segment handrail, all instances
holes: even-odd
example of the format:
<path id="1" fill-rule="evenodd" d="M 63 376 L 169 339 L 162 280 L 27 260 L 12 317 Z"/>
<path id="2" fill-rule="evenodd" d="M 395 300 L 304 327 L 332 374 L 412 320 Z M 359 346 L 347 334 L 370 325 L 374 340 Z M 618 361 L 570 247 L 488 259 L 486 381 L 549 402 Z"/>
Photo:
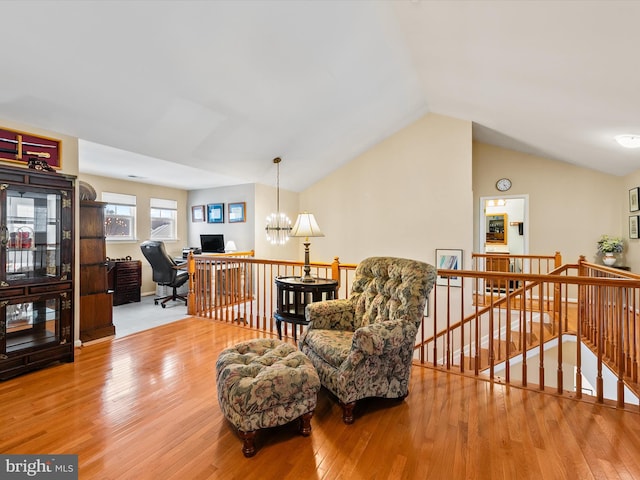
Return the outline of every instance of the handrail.
<path id="1" fill-rule="evenodd" d="M 586 262 L 582 256 L 577 263 L 558 266 L 545 274 L 507 272 L 467 271 L 438 269 L 440 278 L 462 277 L 462 289 L 450 286 L 450 281 L 434 294 L 434 334 L 417 344 L 419 360 L 425 364 L 479 377 L 487 375 L 489 379 L 523 387 L 534 385 L 542 391 L 551 385 L 558 394 L 583 398 L 582 383 L 585 376 L 584 351 L 592 351 L 594 356 L 591 381 L 595 386 L 595 401 L 602 403 L 612 401 L 619 407 L 628 406 L 626 399 L 638 404 L 633 394 L 639 394 L 638 367 L 640 352 L 637 341 L 640 300 L 640 275 Z M 564 371 L 567 355 L 576 362 L 576 386 L 569 385 Z M 457 322 L 450 306 L 458 301 L 463 318 Z M 546 362 L 554 362 L 550 368 L 556 372 L 556 381 L 549 381 Z M 532 351 L 537 353 L 538 369 L 530 367 Z M 547 358 L 551 342 L 555 345 L 556 358 Z M 500 291 L 487 294 L 486 290 L 497 285 L 503 286 Z M 471 312 L 468 305 L 469 297 L 465 288 L 472 288 Z M 576 346 L 562 346 L 569 340 Z M 518 371 L 517 379 L 513 379 L 514 369 Z M 612 378 L 605 386 L 607 374 Z"/>
<path id="2" fill-rule="evenodd" d="M 276 309 L 276 289 L 274 283 L 275 277 L 290 276 L 302 276 L 304 263 L 296 261 L 260 259 L 249 256 L 231 256 L 223 255 L 207 256 L 190 254 L 188 260 L 189 282 L 189 293 L 186 311 L 191 315 L 238 323 L 248 327 L 270 333 L 275 333 L 275 324 L 273 316 Z M 315 262 L 311 263 L 312 274 L 317 277 L 334 279 L 338 281 L 336 298 L 345 298 L 349 295 L 353 273 L 357 265 L 341 263 L 337 256 L 331 263 Z M 293 337 L 293 325 L 284 324 L 284 337 Z"/>
<path id="3" fill-rule="evenodd" d="M 541 391 L 552 389 L 556 394 L 581 399 L 585 397 L 600 403 L 612 403 L 625 409 L 634 392 L 639 392 L 638 371 L 640 356 L 638 321 L 640 314 L 640 275 L 586 262 L 582 257 L 574 264 L 560 264 L 561 256 L 557 252 L 553 255 L 536 256 L 485 254 L 474 254 L 480 268 L 471 270 L 438 269 L 438 283 L 434 289 L 416 339 L 414 361 L 421 365 L 523 388 L 534 388 Z M 253 258 L 253 252 L 239 252 L 235 255 L 189 255 L 189 314 L 227 322 L 275 335 L 276 289 L 273 281 L 279 276 L 303 276 L 303 262 Z M 330 263 L 316 262 L 311 264 L 313 276 L 337 279 L 340 285 L 337 298 L 348 298 L 356 264 L 342 264 L 337 257 Z M 482 271 L 489 263 L 480 261 L 487 258 L 504 260 L 510 265 L 517 260 L 520 271 Z M 284 323 L 283 339 L 293 341 L 293 328 L 304 328 Z M 573 362 L 577 373 L 573 384 L 574 371 L 568 372 L 567 362 Z M 461 278 L 461 287 L 451 286 L 451 278 Z M 595 352 L 592 362 L 586 352 Z M 592 388 L 593 396 L 586 392 Z"/>

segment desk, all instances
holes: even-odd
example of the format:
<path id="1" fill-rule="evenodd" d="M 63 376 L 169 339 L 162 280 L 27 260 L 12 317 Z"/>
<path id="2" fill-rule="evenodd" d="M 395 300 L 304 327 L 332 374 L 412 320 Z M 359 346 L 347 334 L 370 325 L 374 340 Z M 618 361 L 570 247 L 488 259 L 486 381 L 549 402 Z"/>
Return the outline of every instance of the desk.
<path id="1" fill-rule="evenodd" d="M 308 325 L 305 316 L 305 309 L 307 304 L 318 301 L 334 299 L 338 284 L 337 280 L 327 279 L 318 279 L 314 282 L 303 282 L 297 277 L 278 277 L 274 280 L 277 287 L 277 310 L 274 314 L 279 338 L 282 340 L 281 323 L 285 322 L 293 324 L 293 337 L 295 342 L 297 342 L 297 325 Z"/>

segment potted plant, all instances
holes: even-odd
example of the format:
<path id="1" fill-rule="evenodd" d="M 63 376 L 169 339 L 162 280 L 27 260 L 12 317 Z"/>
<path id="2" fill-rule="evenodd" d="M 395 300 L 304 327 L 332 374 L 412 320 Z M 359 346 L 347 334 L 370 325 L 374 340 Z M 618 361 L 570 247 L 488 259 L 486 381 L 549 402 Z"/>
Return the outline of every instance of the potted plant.
<path id="1" fill-rule="evenodd" d="M 618 237 L 614 237 L 607 235 L 602 235 L 598 241 L 597 245 L 598 247 L 598 251 L 603 254 L 603 262 L 605 265 L 612 266 L 616 262 L 616 258 L 615 254 L 623 252 L 623 240 Z"/>

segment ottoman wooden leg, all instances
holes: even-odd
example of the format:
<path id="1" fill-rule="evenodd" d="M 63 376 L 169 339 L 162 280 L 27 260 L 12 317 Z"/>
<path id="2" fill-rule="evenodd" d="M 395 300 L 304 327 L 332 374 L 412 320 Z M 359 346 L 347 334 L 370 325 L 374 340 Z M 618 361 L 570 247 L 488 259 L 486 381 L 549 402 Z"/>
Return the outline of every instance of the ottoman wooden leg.
<path id="1" fill-rule="evenodd" d="M 251 457 L 255 455 L 256 452 L 255 443 L 256 430 L 247 432 L 238 431 L 240 436 L 243 441 L 242 451 L 245 457 Z"/>
<path id="2" fill-rule="evenodd" d="M 343 412 L 343 422 L 346 424 L 353 424 L 354 422 L 354 418 L 353 411 L 356 405 L 356 402 L 350 402 L 345 404 L 341 402 L 340 402 Z"/>
<path id="3" fill-rule="evenodd" d="M 302 436 L 309 436 L 311 433 L 311 424 L 310 422 L 313 415 L 313 411 L 301 415 L 298 420 L 299 424 L 299 431 Z"/>

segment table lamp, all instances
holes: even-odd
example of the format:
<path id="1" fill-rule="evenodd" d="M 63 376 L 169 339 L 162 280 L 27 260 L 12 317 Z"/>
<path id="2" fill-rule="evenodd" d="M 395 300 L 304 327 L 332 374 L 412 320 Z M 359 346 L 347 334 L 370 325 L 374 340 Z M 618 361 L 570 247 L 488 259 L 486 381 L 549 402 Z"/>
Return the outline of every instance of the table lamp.
<path id="1" fill-rule="evenodd" d="M 237 251 L 237 248 L 235 242 L 232 240 L 228 240 L 225 246 L 225 253 L 231 253 Z"/>
<path id="2" fill-rule="evenodd" d="M 324 235 L 321 231 L 312 213 L 304 212 L 299 214 L 294 225 L 289 234 L 290 237 L 304 237 L 305 254 L 304 275 L 300 280 L 303 282 L 315 282 L 315 280 L 310 273 L 309 250 L 309 237 L 323 237 Z"/>

